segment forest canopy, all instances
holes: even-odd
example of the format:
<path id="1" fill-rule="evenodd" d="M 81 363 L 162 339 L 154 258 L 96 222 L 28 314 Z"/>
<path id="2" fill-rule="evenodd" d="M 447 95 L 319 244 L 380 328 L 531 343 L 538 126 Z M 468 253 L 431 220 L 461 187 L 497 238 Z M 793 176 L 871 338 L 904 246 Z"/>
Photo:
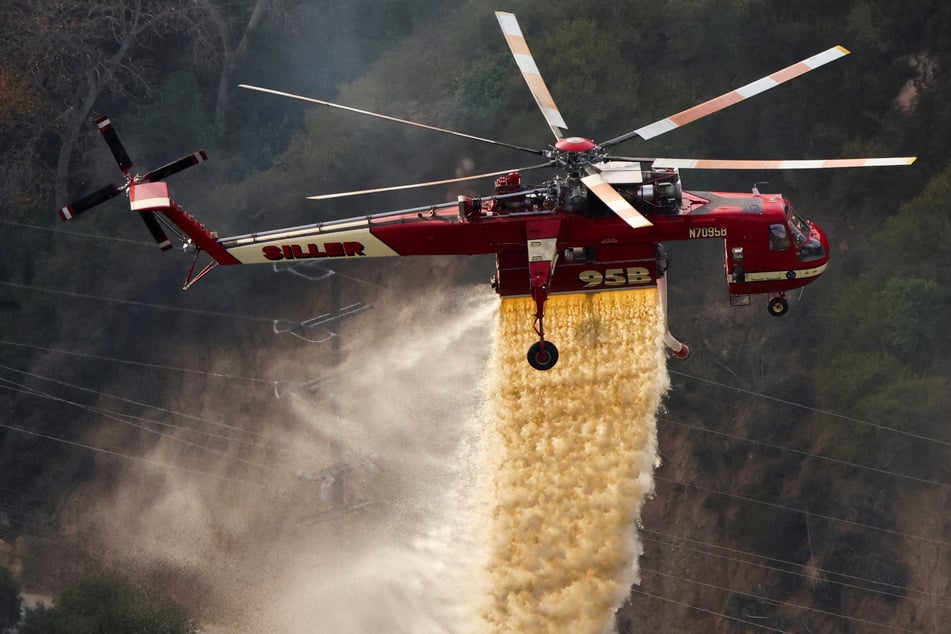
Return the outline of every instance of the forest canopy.
<path id="1" fill-rule="evenodd" d="M 693 472 L 713 483 L 756 482 L 750 495 L 788 495 L 787 502 L 828 514 L 845 501 L 855 504 L 854 517 L 895 527 L 896 485 L 881 485 L 874 470 L 892 469 L 927 482 L 945 473 L 946 451 L 922 451 L 920 439 L 946 439 L 951 349 L 948 329 L 951 148 L 951 2 L 707 0 L 613 2 L 514 0 L 505 6 L 474 0 L 448 4 L 427 0 L 358 0 L 342 4 L 294 0 L 7 0 L 0 12 L 0 319 L 5 362 L 27 371 L 41 369 L 93 390 L 130 380 L 122 368 L 86 366 L 43 349 L 60 346 L 93 355 L 143 359 L 175 366 L 178 352 L 210 342 L 238 348 L 252 368 L 254 343 L 239 347 L 232 329 L 194 329 L 185 318 L 147 312 L 130 320 L 127 305 L 99 301 L 93 311 L 71 294 L 170 304 L 188 262 L 143 246 L 143 228 L 111 202 L 64 229 L 55 218 L 56 208 L 121 176 L 92 121 L 110 114 L 138 167 L 148 168 L 203 147 L 212 161 L 170 181 L 177 196 L 212 229 L 235 234 L 455 198 L 455 188 L 313 206 L 304 196 L 516 167 L 525 159 L 511 152 L 241 90 L 238 83 L 263 85 L 522 145 L 543 146 L 551 137 L 499 33 L 493 10 L 515 11 L 549 87 L 572 132 L 603 140 L 682 110 L 839 43 L 852 55 L 794 82 L 649 143 L 629 141 L 618 149 L 632 155 L 779 159 L 917 155 L 914 167 L 826 172 L 683 173 L 688 188 L 746 192 L 757 180 L 788 196 L 832 238 L 830 269 L 781 324 L 765 322 L 765 311 L 729 312 L 719 251 L 672 249 L 671 314 L 682 339 L 696 343 L 695 370 L 711 380 L 809 403 L 813 410 L 788 412 L 766 405 L 749 406 L 688 379 L 674 387 L 668 408 L 726 434 L 759 433 L 762 442 L 831 453 L 837 461 L 868 466 L 833 478 L 826 467 L 808 468 L 805 456 L 778 459 L 768 450 L 743 451 L 730 439 L 706 444 L 696 435 L 669 433 L 660 441 L 684 441 L 696 457 Z M 0 394 L 11 428 L 2 432 L 3 498 L 26 514 L 24 522 L 0 524 L 4 539 L 54 525 L 60 503 L 98 471 L 93 455 L 43 436 L 79 443 L 90 416 L 49 402 L 40 406 L 8 388 Z M 854 576 L 908 577 L 901 541 L 886 532 L 858 534 L 854 527 L 814 529 L 770 506 L 729 514 L 712 495 L 705 503 L 712 517 L 738 519 L 722 531 L 739 547 L 767 551 L 802 565 L 809 556 Z M 241 296 L 289 311 L 303 300 L 254 273 L 203 285 L 201 307 L 220 311 Z M 842 590 L 824 581 L 804 590 L 804 583 L 770 586 L 779 599 L 804 591 L 827 611 L 847 608 Z M 68 598 L 119 591 L 91 584 L 75 590 L 60 607 L 31 617 L 53 621 L 69 610 Z M 448 279 L 483 279 L 482 262 L 467 262 L 446 272 Z M 140 382 L 138 398 L 159 402 L 168 386 L 157 380 Z M 873 426 L 829 426 L 814 410 L 828 410 Z M 188 620 L 173 607 L 159 606 L 162 617 L 184 627 Z M 768 623 L 780 627 L 782 608 L 772 606 Z M 905 433 L 896 443 L 886 430 Z"/>

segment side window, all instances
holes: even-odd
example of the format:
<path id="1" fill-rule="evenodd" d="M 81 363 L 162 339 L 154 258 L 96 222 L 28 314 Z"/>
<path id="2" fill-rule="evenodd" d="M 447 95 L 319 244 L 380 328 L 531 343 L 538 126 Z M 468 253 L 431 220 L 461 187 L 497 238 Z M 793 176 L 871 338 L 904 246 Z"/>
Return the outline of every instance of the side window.
<path id="1" fill-rule="evenodd" d="M 786 227 L 784 224 L 772 224 L 770 227 L 770 249 L 774 251 L 787 250 L 790 248 L 790 243 Z"/>

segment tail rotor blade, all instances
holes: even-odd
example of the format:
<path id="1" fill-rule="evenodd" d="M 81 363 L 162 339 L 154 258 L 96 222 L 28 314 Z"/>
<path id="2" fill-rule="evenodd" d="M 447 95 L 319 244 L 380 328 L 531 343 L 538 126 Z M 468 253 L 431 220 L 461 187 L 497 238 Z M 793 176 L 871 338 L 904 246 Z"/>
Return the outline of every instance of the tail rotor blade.
<path id="1" fill-rule="evenodd" d="M 153 212 L 149 211 L 140 212 L 141 216 L 153 238 L 159 246 L 162 251 L 166 251 L 171 249 L 172 245 L 169 239 L 159 223 Z"/>
<path id="2" fill-rule="evenodd" d="M 63 221 L 69 220 L 81 213 L 118 195 L 121 190 L 114 184 L 110 184 L 70 204 L 59 209 L 58 214 Z"/>
<path id="3" fill-rule="evenodd" d="M 113 127 L 110 119 L 106 116 L 101 116 L 96 121 L 99 130 L 110 149 L 119 167 L 123 173 L 127 175 L 133 164 Z"/>
<path id="4" fill-rule="evenodd" d="M 197 165 L 209 159 L 204 150 L 201 150 L 178 159 L 168 164 L 151 171 L 142 178 L 142 182 L 154 182 L 166 179 L 170 176 L 190 167 Z"/>

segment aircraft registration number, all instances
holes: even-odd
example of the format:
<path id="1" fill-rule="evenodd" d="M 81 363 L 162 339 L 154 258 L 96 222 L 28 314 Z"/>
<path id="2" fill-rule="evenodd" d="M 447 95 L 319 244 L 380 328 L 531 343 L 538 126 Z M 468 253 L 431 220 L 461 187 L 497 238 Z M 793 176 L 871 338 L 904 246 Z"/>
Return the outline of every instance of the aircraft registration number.
<path id="1" fill-rule="evenodd" d="M 693 227 L 688 230 L 688 236 L 690 239 L 701 238 L 725 238 L 727 235 L 727 229 L 723 227 Z"/>
<path id="2" fill-rule="evenodd" d="M 603 272 L 591 269 L 580 272 L 578 276 L 579 281 L 583 283 L 585 288 L 592 288 L 602 286 L 617 286 L 647 284 L 653 281 L 650 272 L 646 267 L 629 267 L 625 268 L 609 268 Z"/>

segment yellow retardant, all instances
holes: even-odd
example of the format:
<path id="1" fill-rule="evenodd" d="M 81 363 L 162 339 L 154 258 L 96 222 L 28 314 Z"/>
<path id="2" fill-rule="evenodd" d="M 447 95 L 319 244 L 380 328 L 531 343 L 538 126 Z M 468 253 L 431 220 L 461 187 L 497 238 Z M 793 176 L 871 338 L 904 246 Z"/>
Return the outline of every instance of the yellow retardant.
<path id="1" fill-rule="evenodd" d="M 489 603 L 482 614 L 492 632 L 547 632 L 598 633 L 612 630 L 614 612 L 628 596 L 632 584 L 638 582 L 637 561 L 640 549 L 635 528 L 643 502 L 653 489 L 653 471 L 658 461 L 655 414 L 669 385 L 663 346 L 664 322 L 656 288 L 637 290 L 551 296 L 546 305 L 546 335 L 557 345 L 561 358 L 551 371 L 532 370 L 525 357 L 534 336 L 531 327 L 534 304 L 530 298 L 506 298 L 501 301 L 489 380 L 486 443 L 492 483 L 487 532 Z"/>

